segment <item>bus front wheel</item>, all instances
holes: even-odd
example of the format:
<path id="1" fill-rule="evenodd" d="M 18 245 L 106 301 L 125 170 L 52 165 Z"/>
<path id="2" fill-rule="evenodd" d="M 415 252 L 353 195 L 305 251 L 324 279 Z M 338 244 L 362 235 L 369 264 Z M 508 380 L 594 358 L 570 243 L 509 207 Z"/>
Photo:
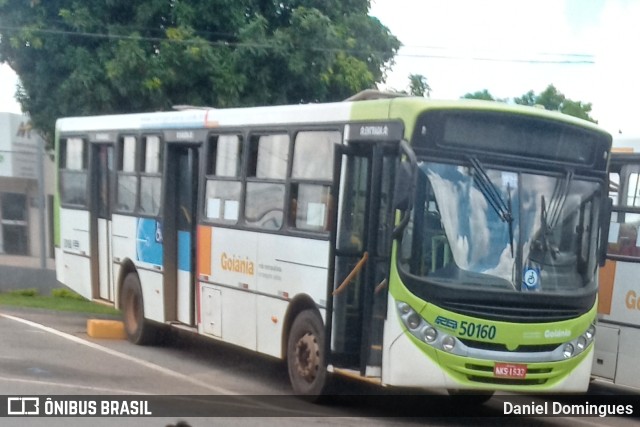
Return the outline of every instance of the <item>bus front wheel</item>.
<path id="1" fill-rule="evenodd" d="M 128 273 L 124 280 L 121 293 L 121 308 L 123 313 L 124 327 L 128 340 L 135 344 L 142 345 L 151 344 L 155 339 L 156 332 L 152 325 L 144 318 L 144 308 L 142 291 L 139 279 L 137 273 Z"/>
<path id="2" fill-rule="evenodd" d="M 318 312 L 314 310 L 304 310 L 295 318 L 290 331 L 287 344 L 287 361 L 289 377 L 294 393 L 310 401 L 316 401 L 320 399 L 327 385 L 327 374 L 325 358 L 325 334 L 322 320 Z"/>

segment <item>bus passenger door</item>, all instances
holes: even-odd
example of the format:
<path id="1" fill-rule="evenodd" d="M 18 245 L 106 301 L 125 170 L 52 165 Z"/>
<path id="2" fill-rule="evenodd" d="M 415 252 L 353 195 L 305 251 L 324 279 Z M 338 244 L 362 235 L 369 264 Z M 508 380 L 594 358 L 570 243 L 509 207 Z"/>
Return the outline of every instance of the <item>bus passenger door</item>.
<path id="1" fill-rule="evenodd" d="M 330 361 L 334 366 L 359 370 L 361 375 L 379 377 L 382 363 L 382 332 L 386 313 L 387 291 L 386 282 L 388 276 L 392 227 L 391 208 L 392 181 L 397 155 L 397 144 L 394 150 L 385 148 L 382 144 L 367 143 L 351 144 L 342 156 L 339 190 L 338 213 L 335 242 L 334 276 L 331 335 L 331 352 Z"/>
<path id="2" fill-rule="evenodd" d="M 93 180 L 91 187 L 97 190 L 91 193 L 91 227 L 93 231 L 90 234 L 92 253 L 97 255 L 92 258 L 92 295 L 101 299 L 112 302 L 114 301 L 114 294 L 111 257 L 111 204 L 113 189 L 113 163 L 114 149 L 112 144 L 92 144 Z"/>
<path id="3" fill-rule="evenodd" d="M 195 325 L 194 298 L 196 209 L 198 189 L 198 149 L 195 145 L 175 144 L 169 143 L 167 147 L 167 166 L 164 211 L 163 238 L 165 247 L 164 260 L 165 270 L 164 287 L 166 320 L 175 321 L 191 326 Z"/>

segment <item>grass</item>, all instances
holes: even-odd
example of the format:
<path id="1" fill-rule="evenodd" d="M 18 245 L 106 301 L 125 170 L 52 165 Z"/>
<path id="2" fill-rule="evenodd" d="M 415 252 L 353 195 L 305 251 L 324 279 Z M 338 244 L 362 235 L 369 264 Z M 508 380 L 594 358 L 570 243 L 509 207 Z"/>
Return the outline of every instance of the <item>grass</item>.
<path id="1" fill-rule="evenodd" d="M 53 310 L 85 313 L 96 314 L 106 314 L 117 315 L 121 312 L 112 307 L 92 302 L 73 292 L 65 288 L 54 289 L 50 295 L 40 295 L 36 289 L 27 288 L 0 293 L 0 305 L 19 307 L 39 308 Z"/>

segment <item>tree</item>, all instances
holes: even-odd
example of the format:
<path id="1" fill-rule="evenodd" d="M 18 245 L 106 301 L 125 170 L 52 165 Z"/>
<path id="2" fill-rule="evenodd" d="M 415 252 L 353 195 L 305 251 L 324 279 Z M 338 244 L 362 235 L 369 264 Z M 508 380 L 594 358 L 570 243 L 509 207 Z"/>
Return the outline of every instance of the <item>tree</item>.
<path id="1" fill-rule="evenodd" d="M 574 101 L 567 98 L 552 85 L 549 85 L 544 91 L 537 95 L 531 90 L 519 97 L 513 98 L 513 102 L 517 104 L 530 106 L 539 105 L 543 106 L 546 110 L 557 111 L 596 123 L 598 122 L 590 116 L 592 105 L 591 103 L 584 103 L 580 101 Z M 509 102 L 509 99 L 498 99 L 493 97 L 486 88 L 484 90 L 466 94 L 461 98 L 470 99 L 477 99 L 504 102 Z"/>
<path id="2" fill-rule="evenodd" d="M 24 111 L 30 114 L 35 127 L 51 138 L 55 119 L 64 116 L 166 110 L 177 104 L 204 105 L 219 107 L 330 101 L 338 101 L 383 80 L 401 43 L 376 18 L 368 16 L 369 0 L 326 1 L 296 0 L 269 1 L 261 0 L 143 0 L 134 2 L 122 0 L 0 0 L 0 61 L 7 62 L 18 74 L 22 83 L 18 97 Z"/>
<path id="3" fill-rule="evenodd" d="M 577 117 L 596 123 L 598 122 L 590 116 L 592 105 L 591 103 L 584 103 L 580 101 L 574 101 L 567 98 L 560 92 L 556 89 L 554 85 L 550 84 L 544 91 L 537 95 L 531 90 L 519 98 L 514 98 L 515 103 L 523 105 L 542 105 L 545 109 L 553 111 L 559 111 L 563 113 Z"/>
<path id="4" fill-rule="evenodd" d="M 469 93 L 465 94 L 462 98 L 465 99 L 475 99 L 492 101 L 496 101 L 496 99 L 491 95 L 487 89 L 485 89 L 481 91 L 477 91 L 473 93 Z"/>
<path id="5" fill-rule="evenodd" d="M 426 77 L 420 74 L 409 74 L 410 86 L 410 94 L 414 96 L 418 96 L 422 97 L 426 96 L 428 98 L 430 97 L 431 89 L 427 81 Z"/>

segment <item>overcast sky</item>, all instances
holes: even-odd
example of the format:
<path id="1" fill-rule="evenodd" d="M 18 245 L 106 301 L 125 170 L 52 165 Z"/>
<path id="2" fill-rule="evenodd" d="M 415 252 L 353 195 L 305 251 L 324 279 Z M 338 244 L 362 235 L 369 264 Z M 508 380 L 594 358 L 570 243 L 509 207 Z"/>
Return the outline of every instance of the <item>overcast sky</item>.
<path id="1" fill-rule="evenodd" d="M 388 77 L 386 87 L 394 89 L 407 89 L 409 73 L 425 75 L 432 90 L 431 98 L 456 99 L 467 93 L 486 89 L 497 98 L 514 98 L 532 90 L 538 94 L 551 83 L 568 98 L 593 104 L 592 116 L 606 129 L 615 134 L 620 130 L 625 135 L 640 135 L 640 120 L 635 105 L 640 99 L 640 1 L 632 0 L 372 0 L 371 14 L 379 18 L 404 45 L 396 58 L 396 64 Z M 7 65 L 0 67 L 0 111 L 21 112 L 14 96 L 17 79 Z"/>
<path id="2" fill-rule="evenodd" d="M 592 116 L 606 129 L 613 133 L 640 135 L 640 115 L 635 105 L 640 99 L 640 1 L 629 0 L 372 0 L 371 14 L 379 18 L 404 45 L 396 59 L 394 70 L 388 77 L 387 87 L 407 90 L 409 73 L 425 75 L 432 90 L 431 98 L 458 98 L 467 93 L 486 89 L 497 98 L 516 98 L 531 90 L 539 94 L 551 83 L 570 99 L 593 103 Z"/>

